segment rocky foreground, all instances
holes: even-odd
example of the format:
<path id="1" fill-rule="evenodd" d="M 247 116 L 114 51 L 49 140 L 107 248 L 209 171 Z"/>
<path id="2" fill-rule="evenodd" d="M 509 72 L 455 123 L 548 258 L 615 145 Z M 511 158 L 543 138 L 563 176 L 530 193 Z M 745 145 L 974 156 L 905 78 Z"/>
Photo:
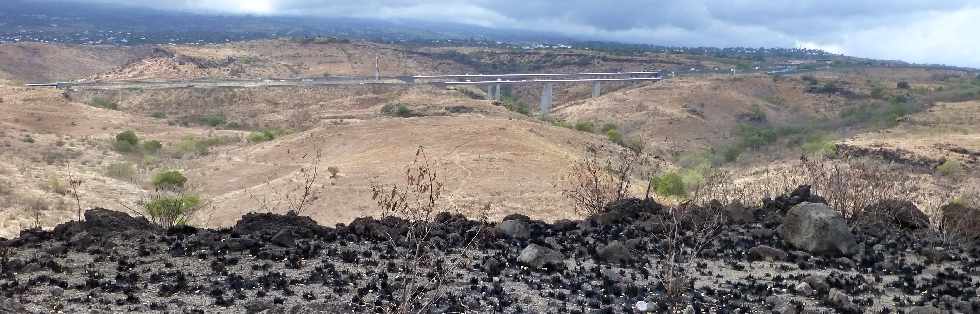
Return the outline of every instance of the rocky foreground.
<path id="1" fill-rule="evenodd" d="M 184 227 L 164 232 L 142 219 L 103 209 L 86 211 L 85 221 L 62 224 L 51 231 L 27 230 L 15 239 L 0 242 L 0 313 L 104 312 L 253 313 L 344 313 L 385 312 L 404 305 L 413 312 L 501 312 L 505 313 L 666 312 L 672 308 L 682 312 L 754 313 L 759 312 L 798 313 L 840 312 L 911 313 L 980 313 L 980 250 L 970 241 L 944 246 L 931 235 L 917 210 L 894 205 L 891 213 L 876 223 L 849 226 L 803 187 L 792 194 L 768 202 L 764 209 L 725 208 L 728 221 L 698 260 L 688 265 L 690 280 L 679 280 L 669 286 L 684 292 L 680 298 L 668 299 L 657 269 L 664 265 L 662 233 L 665 209 L 651 202 L 627 201 L 610 207 L 610 212 L 581 221 L 561 221 L 550 224 L 515 215 L 487 227 L 458 215 L 438 214 L 423 245 L 402 237 L 411 227 L 404 220 L 361 218 L 348 225 L 325 227 L 299 215 L 247 214 L 233 228 L 214 230 Z M 422 278 L 409 295 L 405 297 L 404 278 Z"/>

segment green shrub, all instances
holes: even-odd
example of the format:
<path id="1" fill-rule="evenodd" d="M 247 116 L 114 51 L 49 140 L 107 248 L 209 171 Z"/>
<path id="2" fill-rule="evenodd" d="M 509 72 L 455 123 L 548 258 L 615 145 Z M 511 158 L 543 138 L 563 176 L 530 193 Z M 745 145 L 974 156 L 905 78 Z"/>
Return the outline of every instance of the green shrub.
<path id="1" fill-rule="evenodd" d="M 130 130 L 128 130 L 117 134 L 116 139 L 117 142 L 125 142 L 133 146 L 134 146 L 138 145 L 139 141 L 139 139 L 135 132 Z"/>
<path id="2" fill-rule="evenodd" d="M 730 145 L 721 149 L 721 153 L 722 159 L 726 162 L 735 162 L 738 158 L 743 152 L 744 148 L 738 145 Z"/>
<path id="3" fill-rule="evenodd" d="M 177 153 L 182 154 L 187 154 L 206 155 L 209 151 L 209 146 L 201 140 L 193 137 L 188 137 L 190 138 L 185 138 L 178 142 L 175 146 Z"/>
<path id="4" fill-rule="evenodd" d="M 276 137 L 276 135 L 268 130 L 262 130 L 260 131 L 255 131 L 249 134 L 247 138 L 249 142 L 256 143 L 264 142 L 274 140 Z"/>
<path id="5" fill-rule="evenodd" d="M 242 138 L 235 136 L 220 136 L 216 137 L 200 138 L 190 136 L 184 138 L 174 145 L 175 152 L 178 156 L 187 154 L 204 155 L 209 153 L 211 147 L 237 142 L 239 142 Z"/>
<path id="6" fill-rule="evenodd" d="M 879 86 L 874 86 L 872 88 L 870 96 L 875 99 L 883 99 L 885 96 L 885 90 L 883 87 Z"/>
<path id="7" fill-rule="evenodd" d="M 414 116 L 413 112 L 407 105 L 403 104 L 387 104 L 382 107 L 381 112 L 383 114 L 390 116 L 400 117 L 405 118 Z"/>
<path id="8" fill-rule="evenodd" d="M 952 159 L 948 159 L 936 168 L 937 171 L 940 175 L 949 177 L 950 176 L 956 176 L 963 172 L 963 165 L 959 161 Z"/>
<path id="9" fill-rule="evenodd" d="M 515 100 L 512 102 L 505 102 L 504 107 L 510 111 L 518 113 L 524 115 L 531 115 L 531 109 L 529 105 L 525 103 L 520 101 Z"/>
<path id="10" fill-rule="evenodd" d="M 910 84 L 906 81 L 899 81 L 897 84 L 897 88 L 900 89 L 909 89 L 911 88 Z"/>
<path id="11" fill-rule="evenodd" d="M 836 146 L 832 138 L 822 135 L 811 135 L 806 138 L 802 144 L 801 147 L 804 153 L 813 156 L 832 156 L 836 151 Z"/>
<path id="12" fill-rule="evenodd" d="M 143 145 L 142 143 L 143 152 L 153 155 L 157 154 L 161 151 L 162 147 L 162 143 L 160 141 L 156 140 L 150 140 L 148 141 L 144 141 Z"/>
<path id="13" fill-rule="evenodd" d="M 147 202 L 143 205 L 146 214 L 152 222 L 165 228 L 171 228 L 176 226 L 185 225 L 188 223 L 194 212 L 201 202 L 199 196 L 189 195 L 182 196 L 159 196 Z"/>
<path id="14" fill-rule="evenodd" d="M 159 119 L 163 119 L 167 117 L 167 114 L 164 112 L 155 112 L 151 114 L 151 117 Z"/>
<path id="15" fill-rule="evenodd" d="M 579 131 L 591 133 L 594 132 L 594 125 L 592 122 L 588 121 L 580 121 L 575 123 L 574 128 Z"/>
<path id="16" fill-rule="evenodd" d="M 662 196 L 683 197 L 687 195 L 686 186 L 682 177 L 682 176 L 675 172 L 670 172 L 659 176 L 654 177 L 652 183 L 655 193 Z"/>
<path id="17" fill-rule="evenodd" d="M 129 181 L 133 179 L 136 175 L 136 167 L 132 163 L 126 162 L 119 162 L 111 164 L 106 167 L 105 172 L 106 176 L 117 179 Z"/>
<path id="18" fill-rule="evenodd" d="M 622 145 L 624 144 L 624 140 L 623 135 L 617 130 L 613 129 L 606 132 L 606 134 L 608 139 L 613 142 Z"/>
<path id="19" fill-rule="evenodd" d="M 575 126 L 566 121 L 558 119 L 552 119 L 551 122 L 553 126 L 571 129 L 575 128 L 573 127 Z"/>
<path id="20" fill-rule="evenodd" d="M 118 110 L 118 105 L 113 102 L 101 97 L 93 97 L 88 104 L 94 107 L 113 110 Z"/>
<path id="21" fill-rule="evenodd" d="M 183 188 L 187 181 L 187 179 L 180 171 L 176 170 L 169 170 L 157 173 L 152 179 L 152 183 L 155 188 L 164 190 L 179 189 Z"/>
<path id="22" fill-rule="evenodd" d="M 749 121 L 758 122 L 762 123 L 768 121 L 766 113 L 760 105 L 755 104 L 750 111 L 747 116 Z"/>
<path id="23" fill-rule="evenodd" d="M 778 139 L 778 134 L 774 128 L 766 126 L 755 126 L 747 124 L 739 124 L 736 128 L 736 135 L 739 139 L 740 144 L 745 147 L 756 149 L 772 143 Z"/>
<path id="24" fill-rule="evenodd" d="M 909 99 L 904 97 L 896 97 L 885 103 L 878 102 L 870 103 L 846 109 L 840 113 L 841 120 L 847 125 L 864 124 L 868 124 L 879 127 L 892 127 L 898 124 L 899 119 L 904 116 L 921 110 L 921 107 Z"/>
<path id="25" fill-rule="evenodd" d="M 135 152 L 139 150 L 139 139 L 135 132 L 130 130 L 127 130 L 116 135 L 113 145 L 114 150 L 123 153 L 130 153 Z"/>
<path id="26" fill-rule="evenodd" d="M 518 113 L 524 115 L 531 115 L 531 107 L 527 104 L 521 101 L 517 98 L 512 96 L 509 89 L 505 89 L 501 97 L 501 103 L 504 107 L 510 111 Z"/>
<path id="27" fill-rule="evenodd" d="M 618 130 L 618 126 L 612 123 L 605 123 L 600 129 L 602 133 L 607 133 L 611 130 Z"/>
<path id="28" fill-rule="evenodd" d="M 222 114 L 213 114 L 211 115 L 206 115 L 199 118 L 199 122 L 205 125 L 212 127 L 217 127 L 223 125 L 227 122 L 226 117 Z"/>

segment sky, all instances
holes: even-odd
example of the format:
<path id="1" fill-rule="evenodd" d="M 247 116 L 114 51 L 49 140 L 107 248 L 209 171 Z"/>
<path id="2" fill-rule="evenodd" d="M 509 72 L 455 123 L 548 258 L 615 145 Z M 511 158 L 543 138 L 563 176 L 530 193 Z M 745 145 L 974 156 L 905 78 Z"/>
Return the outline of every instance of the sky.
<path id="1" fill-rule="evenodd" d="M 980 0 L 637 0 L 368 0 L 346 1 L 310 0 L 71 0 L 78 2 L 116 3 L 209 14 L 297 15 L 354 17 L 386 20 L 448 22 L 495 28 L 548 31 L 577 38 L 676 46 L 755 47 L 781 47 L 814 48 L 853 56 L 980 68 Z"/>

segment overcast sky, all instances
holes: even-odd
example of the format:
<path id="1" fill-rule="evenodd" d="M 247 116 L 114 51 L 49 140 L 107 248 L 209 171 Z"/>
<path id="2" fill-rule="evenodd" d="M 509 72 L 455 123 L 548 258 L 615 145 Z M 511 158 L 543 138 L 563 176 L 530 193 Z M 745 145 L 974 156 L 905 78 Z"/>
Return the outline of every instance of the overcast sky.
<path id="1" fill-rule="evenodd" d="M 72 0 L 120 3 L 203 13 L 282 15 L 291 14 L 450 22 L 498 28 L 530 29 L 554 32 L 583 38 L 667 45 L 694 46 L 807 47 L 856 56 L 976 67 L 980 66 L 980 0 L 665 0 L 378 0 L 336 1 L 322 0 Z"/>

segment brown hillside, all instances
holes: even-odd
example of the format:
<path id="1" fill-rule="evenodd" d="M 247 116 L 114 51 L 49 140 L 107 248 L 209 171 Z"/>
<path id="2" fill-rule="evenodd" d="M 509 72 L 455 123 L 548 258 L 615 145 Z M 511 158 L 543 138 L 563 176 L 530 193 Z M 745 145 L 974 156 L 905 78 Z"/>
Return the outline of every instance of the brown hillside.
<path id="1" fill-rule="evenodd" d="M 43 82 L 78 79 L 111 70 L 145 55 L 151 50 L 147 47 L 84 46 L 78 45 L 44 44 L 36 43 L 17 43 L 15 44 L 0 44 L 0 79 L 12 80 L 23 82 Z"/>

